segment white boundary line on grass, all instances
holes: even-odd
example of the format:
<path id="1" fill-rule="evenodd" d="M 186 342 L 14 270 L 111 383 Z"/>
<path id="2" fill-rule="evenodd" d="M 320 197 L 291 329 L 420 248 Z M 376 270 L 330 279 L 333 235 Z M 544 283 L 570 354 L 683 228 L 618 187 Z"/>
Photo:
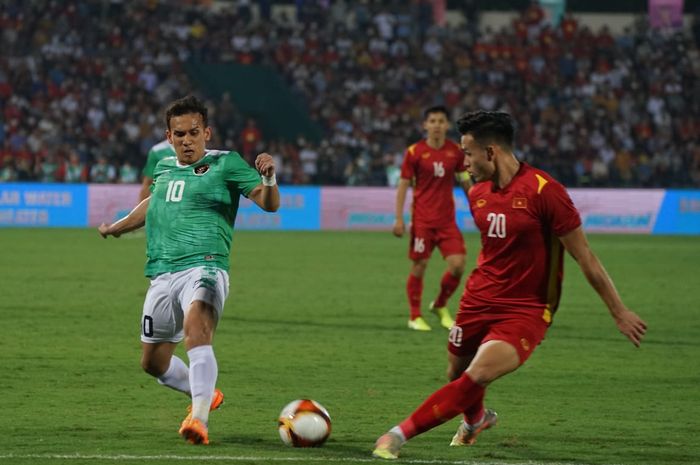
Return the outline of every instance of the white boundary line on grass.
<path id="1" fill-rule="evenodd" d="M 37 459 L 60 460 L 100 460 L 123 461 L 127 460 L 150 461 L 164 460 L 179 461 L 188 461 L 195 460 L 199 462 L 214 461 L 214 462 L 225 461 L 240 462 L 244 461 L 265 462 L 295 462 L 293 461 L 332 463 L 354 462 L 369 463 L 381 463 L 382 461 L 374 458 L 306 457 L 273 457 L 251 456 L 228 456 L 166 455 L 139 455 L 117 454 L 113 455 L 105 454 L 0 454 L 0 460 L 7 459 Z M 589 465 L 583 462 L 536 462 L 532 461 L 518 462 L 490 461 L 459 460 L 421 459 L 402 459 L 399 463 L 410 464 L 425 464 L 468 465 Z M 608 464 L 612 465 L 622 465 L 620 464 Z"/>

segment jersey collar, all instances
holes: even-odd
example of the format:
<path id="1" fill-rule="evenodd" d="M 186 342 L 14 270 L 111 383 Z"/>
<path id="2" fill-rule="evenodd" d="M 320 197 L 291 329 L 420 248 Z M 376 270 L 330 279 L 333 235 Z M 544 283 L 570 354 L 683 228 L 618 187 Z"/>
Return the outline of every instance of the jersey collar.
<path id="1" fill-rule="evenodd" d="M 193 167 L 205 159 L 209 154 L 209 150 L 205 150 L 205 153 L 201 159 L 189 165 L 185 164 L 181 164 L 177 158 L 178 157 L 175 157 L 176 161 L 176 167 L 181 168 Z"/>

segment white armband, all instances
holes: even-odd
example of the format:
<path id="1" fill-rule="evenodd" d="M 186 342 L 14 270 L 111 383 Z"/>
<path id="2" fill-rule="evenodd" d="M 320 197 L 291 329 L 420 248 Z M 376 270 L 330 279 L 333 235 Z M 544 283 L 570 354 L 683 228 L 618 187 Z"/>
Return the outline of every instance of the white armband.
<path id="1" fill-rule="evenodd" d="M 266 176 L 262 175 L 262 184 L 269 187 L 277 185 L 276 180 L 276 174 L 275 176 L 274 172 L 272 176 Z"/>

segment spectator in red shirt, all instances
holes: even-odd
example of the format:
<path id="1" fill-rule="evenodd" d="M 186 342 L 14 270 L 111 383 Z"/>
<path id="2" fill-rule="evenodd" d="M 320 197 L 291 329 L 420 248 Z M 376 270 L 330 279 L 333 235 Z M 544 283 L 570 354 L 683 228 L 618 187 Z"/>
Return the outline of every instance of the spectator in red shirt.
<path id="1" fill-rule="evenodd" d="M 240 135 L 242 151 L 245 157 L 252 157 L 256 150 L 256 148 L 262 139 L 262 134 L 260 130 L 257 126 L 256 122 L 253 118 L 249 118 L 246 123 L 246 127 L 242 130 Z"/>

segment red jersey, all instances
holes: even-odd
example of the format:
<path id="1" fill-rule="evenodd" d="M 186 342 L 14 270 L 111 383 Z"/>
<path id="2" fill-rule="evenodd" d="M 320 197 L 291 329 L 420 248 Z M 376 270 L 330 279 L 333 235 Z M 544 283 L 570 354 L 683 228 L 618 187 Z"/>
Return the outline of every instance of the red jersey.
<path id="1" fill-rule="evenodd" d="M 438 149 L 432 148 L 423 140 L 407 148 L 401 168 L 401 178 L 412 180 L 413 190 L 412 221 L 414 225 L 428 227 L 440 227 L 455 221 L 455 208 L 453 196 L 455 173 L 464 171 L 464 156 L 458 145 L 452 141 L 446 140 L 442 147 Z"/>
<path id="2" fill-rule="evenodd" d="M 558 239 L 581 225 L 580 216 L 565 188 L 545 172 L 521 162 L 520 169 L 509 184 L 503 189 L 496 189 L 492 181 L 478 183 L 471 188 L 468 194 L 469 203 L 475 223 L 481 234 L 482 249 L 477 261 L 477 267 L 468 278 L 464 294 L 461 301 L 461 308 L 468 311 L 470 307 L 482 307 L 486 304 L 508 312 L 531 311 L 543 311 L 543 318 L 548 324 L 558 306 L 563 276 L 563 246 Z"/>

